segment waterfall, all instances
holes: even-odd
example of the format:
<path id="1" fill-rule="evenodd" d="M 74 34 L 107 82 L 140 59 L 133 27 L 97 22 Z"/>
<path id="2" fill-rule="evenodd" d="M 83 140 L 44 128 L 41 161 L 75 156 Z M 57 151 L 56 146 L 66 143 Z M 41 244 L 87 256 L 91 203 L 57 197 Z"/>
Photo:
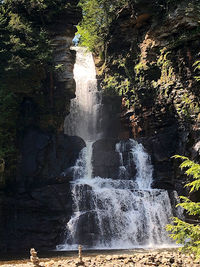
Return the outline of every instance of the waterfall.
<path id="1" fill-rule="evenodd" d="M 57 250 L 69 250 L 77 247 L 80 243 L 86 248 L 115 248 L 154 247 L 170 245 L 171 242 L 165 230 L 165 225 L 170 222 L 170 217 L 172 217 L 172 210 L 168 193 L 166 190 L 152 189 L 151 186 L 153 179 L 153 167 L 149 156 L 142 145 L 132 139 L 116 141 L 115 146 L 112 152 L 118 160 L 116 176 L 112 179 L 109 177 L 93 177 L 93 149 L 95 141 L 102 138 L 99 125 L 102 108 L 102 97 L 97 88 L 95 68 L 91 53 L 87 52 L 81 48 L 76 48 L 77 54 L 76 62 L 74 72 L 75 79 L 77 84 L 76 97 L 72 102 L 70 115 L 65 119 L 65 132 L 70 135 L 77 135 L 83 138 L 86 143 L 86 147 L 81 151 L 79 156 L 73 169 L 73 180 L 71 183 L 71 187 L 73 202 L 73 214 L 66 227 L 66 236 L 64 244 L 57 246 Z"/>
<path id="2" fill-rule="evenodd" d="M 144 150 L 143 146 L 132 139 L 129 139 L 129 141 L 120 141 L 120 142 L 116 144 L 116 150 L 120 155 L 120 160 L 121 158 L 119 169 L 119 175 L 118 179 L 125 178 L 130 176 L 128 172 L 132 168 L 132 164 L 131 163 L 135 162 L 136 167 L 137 171 L 136 178 L 137 184 L 139 189 L 150 189 L 153 178 L 152 177 L 153 170 L 153 166 L 151 165 L 149 156 Z M 127 164 L 125 166 L 124 164 L 123 155 L 121 155 L 127 151 L 129 151 L 128 156 Z"/>
<path id="3" fill-rule="evenodd" d="M 98 118 L 101 112 L 101 103 L 102 95 L 100 91 L 98 91 L 97 84 L 95 65 L 93 59 L 92 54 L 88 52 L 85 48 L 80 48 L 74 47 L 73 49 L 77 51 L 76 56 L 76 62 L 74 68 L 74 76 L 76 83 L 76 98 L 71 101 L 70 114 L 66 117 L 64 126 L 66 134 L 73 136 L 74 135 L 81 137 L 84 141 L 93 141 L 100 137 L 101 133 L 98 132 L 99 124 Z"/>

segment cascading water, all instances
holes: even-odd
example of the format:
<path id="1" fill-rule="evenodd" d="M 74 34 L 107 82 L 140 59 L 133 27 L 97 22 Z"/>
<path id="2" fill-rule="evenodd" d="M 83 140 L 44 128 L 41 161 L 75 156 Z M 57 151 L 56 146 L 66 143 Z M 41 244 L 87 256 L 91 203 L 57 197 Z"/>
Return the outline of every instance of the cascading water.
<path id="1" fill-rule="evenodd" d="M 77 51 L 76 56 L 76 62 L 74 68 L 74 77 L 76 81 L 76 98 L 71 101 L 70 115 L 66 117 L 65 122 L 65 133 L 72 136 L 76 135 L 80 137 L 87 142 L 91 142 L 96 140 L 101 137 L 101 133 L 98 132 L 99 126 L 99 122 L 96 118 L 100 118 L 101 108 L 102 93 L 98 90 L 97 85 L 96 72 L 92 54 L 87 52 L 87 50 L 83 48 L 72 48 Z"/>
<path id="2" fill-rule="evenodd" d="M 76 248 L 79 243 L 88 248 L 132 248 L 140 246 L 148 246 L 150 247 L 163 246 L 171 242 L 165 230 L 165 225 L 169 223 L 172 212 L 169 196 L 167 190 L 151 189 L 153 169 L 148 155 L 144 150 L 142 145 L 131 139 L 116 142 L 114 152 L 119 160 L 118 169 L 115 179 L 107 177 L 93 177 L 93 168 L 92 164 L 93 160 L 93 142 L 101 138 L 101 134 L 98 134 L 98 127 L 96 122 L 100 121 L 101 107 L 101 95 L 98 91 L 95 76 L 95 68 L 91 53 L 86 53 L 84 49 L 77 48 L 77 58 L 74 73 L 77 84 L 77 97 L 73 101 L 70 114 L 65 122 L 65 129 L 67 134 L 80 136 L 86 141 L 86 147 L 81 151 L 80 156 L 73 168 L 72 194 L 73 198 L 73 214 L 70 220 L 67 224 L 66 237 L 64 244 L 58 246 L 57 249 L 62 250 L 66 250 Z M 136 168 L 136 175 L 133 175 L 133 168 Z"/>
<path id="3" fill-rule="evenodd" d="M 86 142 L 86 146 L 80 154 L 80 157 L 77 161 L 75 166 L 73 167 L 74 171 L 74 177 L 79 178 L 85 177 L 90 178 L 92 177 L 92 166 L 91 162 L 92 154 L 92 145 L 94 141 L 101 137 L 101 132 L 97 131 L 100 127 L 100 122 L 96 119 L 100 117 L 101 111 L 101 107 L 102 95 L 100 91 L 98 91 L 97 85 L 96 72 L 92 54 L 88 52 L 85 48 L 75 47 L 72 49 L 76 50 L 76 62 L 74 68 L 74 77 L 76 81 L 76 98 L 71 101 L 70 114 L 66 117 L 64 126 L 65 130 L 65 134 L 73 136 L 79 136 Z"/>

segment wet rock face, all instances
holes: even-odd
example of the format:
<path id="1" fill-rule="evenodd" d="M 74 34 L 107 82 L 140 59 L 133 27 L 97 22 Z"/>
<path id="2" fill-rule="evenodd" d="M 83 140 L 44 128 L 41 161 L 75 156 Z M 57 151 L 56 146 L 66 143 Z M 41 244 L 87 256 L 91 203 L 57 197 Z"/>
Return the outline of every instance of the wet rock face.
<path id="1" fill-rule="evenodd" d="M 61 134 L 56 135 L 49 134 L 37 128 L 29 128 L 26 132 L 22 141 L 21 162 L 17 179 L 17 185 L 20 192 L 28 190 L 35 186 L 44 185 L 48 183 L 56 183 L 57 179 L 61 177 L 65 177 L 66 170 L 75 164 L 76 159 L 79 157 L 79 153 L 81 149 L 85 146 L 85 142 L 81 138 L 74 136 L 74 137 Z M 68 179 L 72 179 L 69 176 Z"/>
<path id="2" fill-rule="evenodd" d="M 144 146 L 148 152 L 151 156 L 152 163 L 154 167 L 154 178 L 152 186 L 153 188 L 168 189 L 174 189 L 175 187 L 174 178 L 175 180 L 175 175 L 173 167 L 173 160 L 170 158 L 177 153 L 176 152 L 179 148 L 179 134 L 177 125 L 171 125 L 173 126 L 166 127 L 161 131 L 160 131 L 155 135 L 148 137 L 139 138 L 139 140 Z"/>
<path id="3" fill-rule="evenodd" d="M 98 177 L 117 179 L 121 178 L 123 177 L 119 177 L 119 166 L 121 165 L 120 160 L 120 156 L 119 152 L 116 151 L 116 144 L 120 141 L 117 139 L 105 138 L 97 141 L 93 144 L 93 156 L 92 160 L 93 168 L 93 176 L 96 177 L 100 176 Z M 131 179 L 135 178 L 136 170 L 135 166 L 131 166 L 131 168 L 128 168 L 128 166 L 126 166 L 128 170 L 129 176 L 125 178 L 127 179 Z M 125 162 L 127 161 L 128 155 L 128 151 L 124 151 L 122 156 Z"/>
<path id="4" fill-rule="evenodd" d="M 74 241 L 76 241 L 76 244 L 81 244 L 87 247 L 91 247 L 95 245 L 98 238 L 100 234 L 100 228 L 99 230 L 96 226 L 96 222 L 98 221 L 97 215 L 95 211 L 91 211 L 81 215 L 78 221 L 77 229 Z"/>
<path id="5" fill-rule="evenodd" d="M 71 137 L 61 134 L 57 136 L 50 135 L 38 129 L 29 129 L 24 137 L 22 148 L 21 170 L 19 170 L 17 182 L 14 191 L 15 193 L 8 196 L 4 194 L 0 196 L 0 214 L 3 219 L 0 224 L 0 234 L 2 231 L 2 236 L 0 249 L 3 251 L 17 251 L 28 250 L 32 247 L 44 250 L 55 249 L 56 245 L 62 242 L 63 235 L 67 221 L 70 219 L 72 211 L 72 203 L 70 187 L 71 176 L 66 173 L 67 169 L 74 165 L 80 151 L 85 145 L 84 141 L 78 137 Z"/>
<path id="6" fill-rule="evenodd" d="M 99 133 L 100 131 L 102 133 L 103 137 L 108 138 L 117 138 L 119 134 L 120 128 L 120 123 L 121 103 L 121 97 L 117 96 L 111 96 L 103 95 L 102 100 L 102 111 L 100 125 Z"/>
<path id="7" fill-rule="evenodd" d="M 113 139 L 103 139 L 96 141 L 93 145 L 93 173 L 94 177 L 98 176 L 108 178 L 117 179 L 118 175 L 119 161 L 120 160 L 119 155 L 120 154 L 115 151 L 115 146 L 117 142 L 117 140 Z"/>
<path id="8" fill-rule="evenodd" d="M 59 243 L 61 240 L 65 224 L 71 211 L 72 200 L 71 199 L 69 189 L 69 183 L 66 181 L 55 184 L 33 189 L 31 191 L 21 194 L 16 194 L 14 199 L 11 197 L 5 200 L 4 212 L 6 217 L 6 224 L 4 230 L 6 233 L 6 239 L 4 245 L 4 251 L 28 251 L 30 247 L 35 247 L 38 249 L 43 250 L 55 249 L 55 245 Z"/>

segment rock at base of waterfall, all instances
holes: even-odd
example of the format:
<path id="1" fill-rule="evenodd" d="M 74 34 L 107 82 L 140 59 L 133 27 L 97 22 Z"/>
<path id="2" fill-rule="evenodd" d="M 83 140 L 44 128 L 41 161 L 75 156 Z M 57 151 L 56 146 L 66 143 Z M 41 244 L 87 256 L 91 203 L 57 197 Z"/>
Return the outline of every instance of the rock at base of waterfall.
<path id="1" fill-rule="evenodd" d="M 121 163 L 120 162 L 120 155 L 116 150 L 116 145 L 119 140 L 117 139 L 104 138 L 97 141 L 93 144 L 93 157 L 92 161 L 93 165 L 93 176 L 96 177 L 105 177 L 115 179 L 123 178 L 121 177 L 119 177 L 119 167 Z M 129 167 L 129 172 L 127 176 L 123 179 L 132 179 L 135 177 L 136 173 L 136 168 L 134 164 L 134 162 L 133 161 L 130 169 Z M 126 162 L 128 155 L 128 147 L 127 150 L 123 152 L 123 156 Z"/>

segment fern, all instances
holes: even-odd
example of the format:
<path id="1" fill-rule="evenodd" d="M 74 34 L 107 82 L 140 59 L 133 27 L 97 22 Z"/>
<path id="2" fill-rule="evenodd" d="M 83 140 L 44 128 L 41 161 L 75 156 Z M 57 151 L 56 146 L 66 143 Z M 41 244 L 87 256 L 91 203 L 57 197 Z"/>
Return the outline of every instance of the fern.
<path id="1" fill-rule="evenodd" d="M 195 70 L 200 70 L 200 60 L 198 60 L 192 65 L 196 68 L 193 70 L 197 71 Z"/>
<path id="2" fill-rule="evenodd" d="M 190 190 L 190 192 L 197 191 L 200 187 L 200 165 L 190 160 L 189 159 L 189 158 L 182 156 L 176 155 L 172 158 L 179 158 L 183 160 L 185 160 L 180 164 L 180 168 L 182 169 L 187 168 L 187 171 L 186 169 L 185 174 L 188 176 L 193 176 L 191 177 L 195 180 L 191 182 L 186 184 L 186 185 L 184 186 L 192 188 Z"/>
<path id="3" fill-rule="evenodd" d="M 200 69 L 200 60 L 197 60 L 193 65 L 194 68 L 195 66 L 194 71 L 198 73 L 199 73 Z M 200 80 L 200 76 L 199 75 L 194 77 L 197 82 L 199 82 Z"/>
<path id="4" fill-rule="evenodd" d="M 176 206 L 181 206 L 182 208 L 186 210 L 189 215 L 200 215 L 200 203 L 192 202 L 189 198 L 181 196 L 180 199 L 184 202 L 179 204 Z"/>
<path id="5" fill-rule="evenodd" d="M 184 221 L 176 217 L 173 218 L 173 224 L 166 225 L 166 229 L 170 232 L 170 237 L 176 241 L 176 243 L 182 244 L 184 246 L 180 249 L 185 252 L 192 253 L 196 254 L 196 258 L 200 258 L 200 225 L 195 225 Z M 191 176 L 193 180 L 185 185 L 186 187 L 190 188 L 190 192 L 198 191 L 200 187 L 200 165 L 192 161 L 188 158 L 180 155 L 176 155 L 172 158 L 180 159 L 184 161 L 180 165 L 180 169 L 186 169 L 184 173 L 188 176 Z M 176 206 L 181 206 L 185 210 L 188 215 L 200 216 L 200 202 L 192 202 L 188 197 L 181 196 L 182 203 L 181 203 Z"/>

